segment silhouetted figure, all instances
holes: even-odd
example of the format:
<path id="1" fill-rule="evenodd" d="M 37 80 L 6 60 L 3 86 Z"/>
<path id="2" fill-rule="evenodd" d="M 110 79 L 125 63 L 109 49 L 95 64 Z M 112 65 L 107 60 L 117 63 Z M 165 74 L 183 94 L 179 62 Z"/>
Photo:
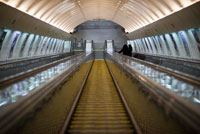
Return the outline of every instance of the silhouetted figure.
<path id="1" fill-rule="evenodd" d="M 123 55 L 127 55 L 128 57 L 129 53 L 129 49 L 126 43 L 125 45 L 124 43 L 123 47 L 119 52 L 119 53 L 123 52 Z"/>
<path id="2" fill-rule="evenodd" d="M 129 43 L 128 50 L 129 48 L 129 56 L 132 57 L 132 47 Z"/>

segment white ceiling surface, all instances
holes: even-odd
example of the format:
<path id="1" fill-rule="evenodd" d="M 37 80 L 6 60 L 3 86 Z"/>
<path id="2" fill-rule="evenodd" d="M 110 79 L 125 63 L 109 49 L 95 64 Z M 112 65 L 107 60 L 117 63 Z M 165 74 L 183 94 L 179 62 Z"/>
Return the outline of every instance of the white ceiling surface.
<path id="1" fill-rule="evenodd" d="M 131 32 L 136 30 L 156 21 L 173 13 L 193 4 L 200 1 L 200 0 L 0 0 L 0 1 L 18 9 L 41 20 L 46 22 L 64 31 L 68 32 L 72 32 L 75 27 L 84 22 L 88 20 L 99 19 L 103 19 L 110 20 L 124 27 L 127 32 Z"/>

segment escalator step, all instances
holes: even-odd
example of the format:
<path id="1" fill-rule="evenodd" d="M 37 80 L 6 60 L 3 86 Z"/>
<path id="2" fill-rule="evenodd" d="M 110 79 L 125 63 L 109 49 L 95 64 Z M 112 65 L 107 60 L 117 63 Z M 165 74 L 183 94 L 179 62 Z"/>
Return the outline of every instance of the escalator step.
<path id="1" fill-rule="evenodd" d="M 66 133 L 75 134 L 131 134 L 135 132 L 130 120 L 118 93 L 104 61 L 98 60 L 99 61 L 95 61 L 90 74 L 86 83 L 85 87 L 74 112 L 67 130 Z"/>

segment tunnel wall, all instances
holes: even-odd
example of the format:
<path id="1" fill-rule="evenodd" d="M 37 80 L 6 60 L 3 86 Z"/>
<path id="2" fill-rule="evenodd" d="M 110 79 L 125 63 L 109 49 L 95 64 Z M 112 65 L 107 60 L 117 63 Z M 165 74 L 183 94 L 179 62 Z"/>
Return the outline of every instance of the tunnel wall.
<path id="1" fill-rule="evenodd" d="M 175 32 L 192 28 L 195 28 L 200 27 L 200 2 L 198 2 L 190 6 L 172 14 L 157 21 L 139 29 L 128 34 L 129 39 L 136 39 L 141 38 L 158 35 Z"/>
<path id="2" fill-rule="evenodd" d="M 66 53 L 71 51 L 71 42 L 67 40 L 69 39 L 71 35 L 65 32 L 35 18 L 5 4 L 0 2 L 0 20 L 1 18 L 0 25 L 0 61 L 4 61 L 8 62 L 10 60 L 22 59 L 27 58 L 32 58 L 36 57 L 53 55 L 62 53 Z"/>
<path id="3" fill-rule="evenodd" d="M 69 39 L 71 35 L 57 28 L 42 21 L 34 17 L 20 11 L 3 3 L 0 2 L 0 20 L 1 18 L 0 24 L 0 28 L 5 28 L 13 30 L 18 30 L 24 32 L 30 33 L 37 34 L 44 36 L 48 36 L 51 37 L 65 40 Z"/>
<path id="4" fill-rule="evenodd" d="M 9 62 L 18 59 L 38 58 L 39 57 L 47 56 L 64 53 L 67 53 L 71 51 L 71 41 L 68 41 L 50 37 L 46 36 L 37 35 L 30 33 L 23 32 L 15 30 L 7 29 L 1 29 L 0 27 L 0 61 L 4 61 Z"/>
<path id="5" fill-rule="evenodd" d="M 182 58 L 192 60 L 192 59 L 196 60 L 200 60 L 200 28 L 196 28 L 192 29 L 184 30 L 181 31 L 159 35 L 148 37 L 132 40 L 128 40 L 127 42 L 132 45 L 133 49 L 133 53 L 137 53 L 146 55 L 151 56 L 160 56 L 176 58 Z"/>
<path id="6" fill-rule="evenodd" d="M 127 35 L 128 36 L 130 40 L 127 41 L 127 43 L 132 45 L 134 54 L 135 53 L 149 55 L 169 57 L 178 58 L 185 58 L 190 60 L 194 59 L 195 60 L 200 60 L 200 17 L 199 19 L 200 13 L 200 2 L 197 3 L 186 8 L 173 14 L 153 23 L 146 26 Z"/>

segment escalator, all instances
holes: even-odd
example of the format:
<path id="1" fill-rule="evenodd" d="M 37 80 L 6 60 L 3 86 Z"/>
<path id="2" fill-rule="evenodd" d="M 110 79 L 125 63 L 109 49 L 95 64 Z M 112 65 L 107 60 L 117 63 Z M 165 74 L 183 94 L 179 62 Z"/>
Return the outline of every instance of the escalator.
<path id="1" fill-rule="evenodd" d="M 138 133 L 132 120 L 129 115 L 114 83 L 104 60 L 96 60 L 92 63 L 90 62 L 83 64 L 77 72 L 62 86 L 61 90 L 56 93 L 49 101 L 28 120 L 18 129 L 18 133 L 23 134 L 40 134 L 44 133 L 53 134 L 63 133 L 78 134 L 97 134 L 101 133 L 112 134 L 133 134 Z"/>
<path id="2" fill-rule="evenodd" d="M 87 81 L 82 94 L 76 107 L 74 112 L 67 130 L 66 129 L 66 133 L 80 133 L 78 134 L 87 133 L 106 133 L 125 134 L 134 133 L 136 132 L 133 126 L 132 125 L 128 115 L 117 91 L 104 61 L 102 60 L 97 60 L 99 61 L 95 61 L 90 74 Z"/>
<path id="3" fill-rule="evenodd" d="M 61 89 L 56 91 L 52 97 L 38 110 L 27 120 L 14 133 L 25 134 L 42 134 L 46 133 L 51 134 L 107 134 L 138 134 L 143 133 L 147 134 L 156 133 L 156 132 L 165 134 L 169 133 L 174 134 L 185 134 L 186 132 L 181 124 L 177 120 L 170 116 L 166 116 L 165 112 L 153 101 L 151 101 L 145 93 L 139 89 L 138 83 L 129 78 L 128 74 L 124 72 L 121 68 L 115 65 L 115 63 L 107 60 L 96 60 L 93 62 L 89 61 L 82 64 L 72 76 L 62 85 Z"/>

